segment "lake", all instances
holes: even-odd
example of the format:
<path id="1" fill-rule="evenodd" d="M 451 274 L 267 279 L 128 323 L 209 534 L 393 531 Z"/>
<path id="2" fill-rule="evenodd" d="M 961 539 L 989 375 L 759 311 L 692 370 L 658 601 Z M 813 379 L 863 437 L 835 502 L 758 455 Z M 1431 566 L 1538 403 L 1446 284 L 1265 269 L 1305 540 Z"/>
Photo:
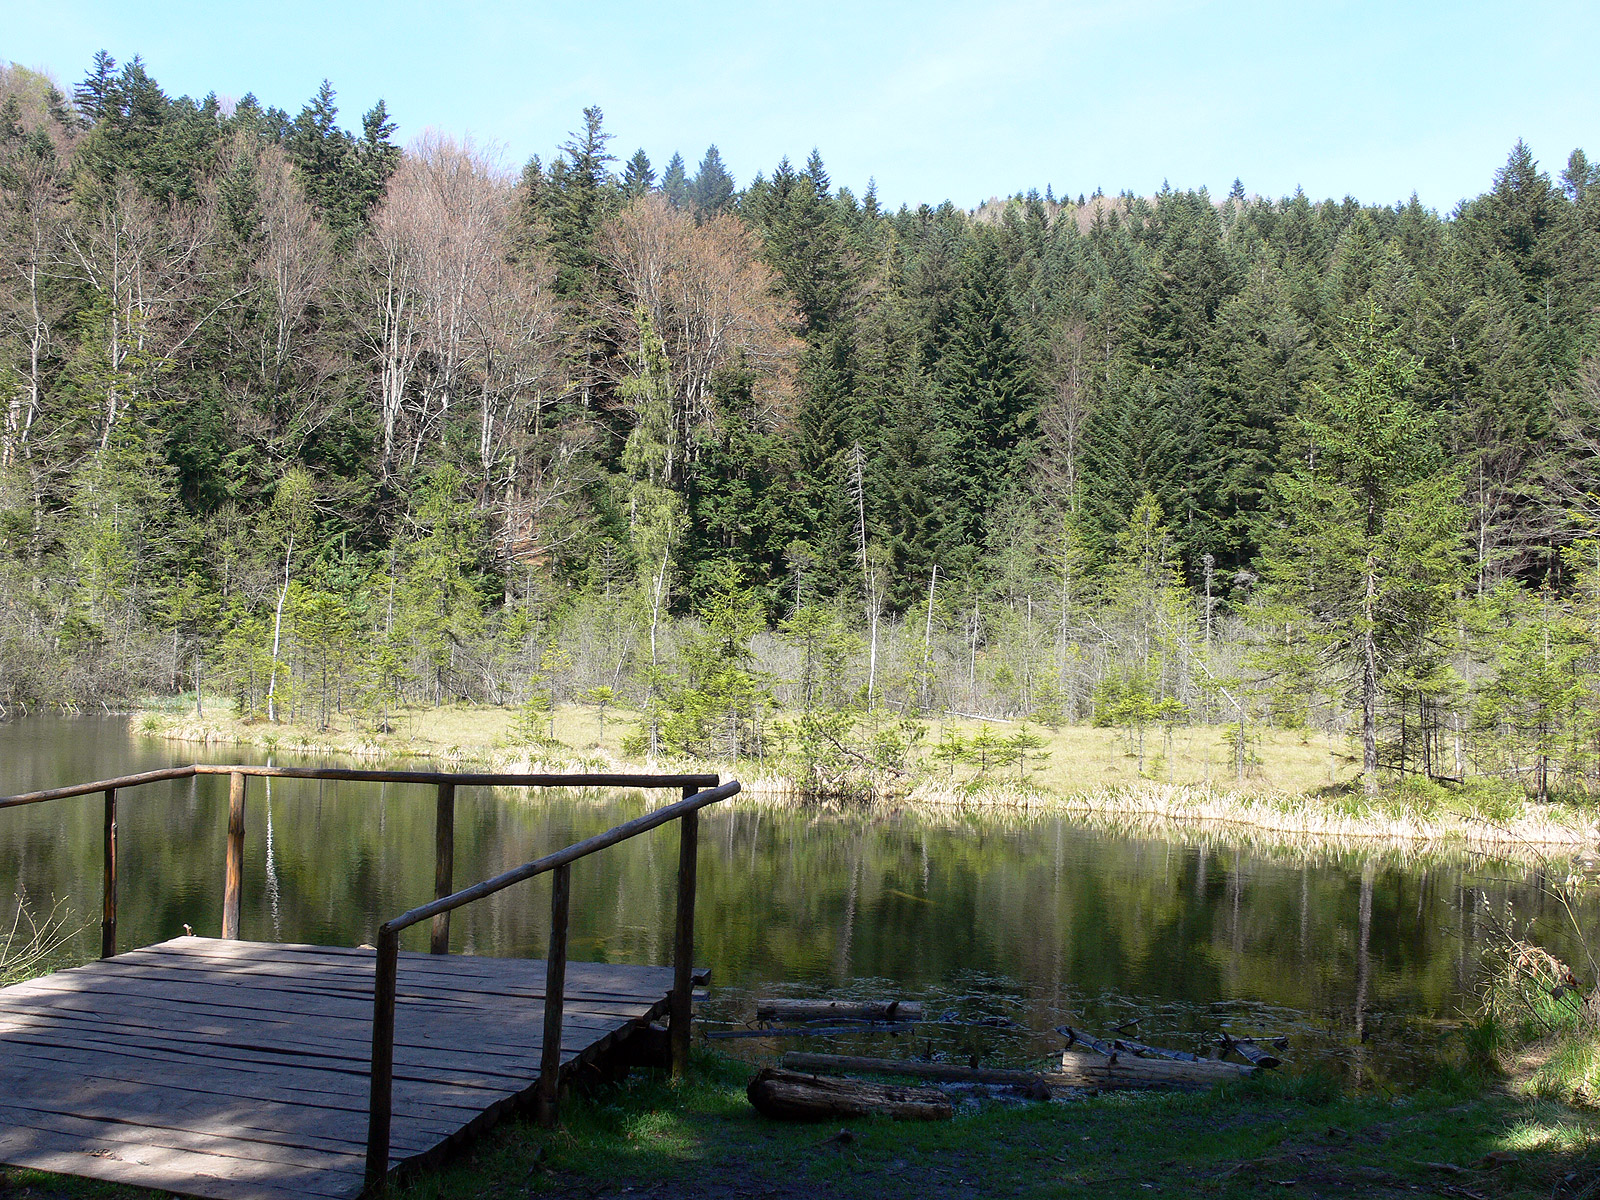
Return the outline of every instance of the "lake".
<path id="1" fill-rule="evenodd" d="M 1559 954 L 1575 956 L 1574 938 L 1537 865 L 1394 853 L 1264 851 L 1221 835 L 1139 836 L 1086 828 L 1069 817 L 812 808 L 739 799 L 702 814 L 696 962 L 713 970 L 712 1000 L 700 1007 L 708 1031 L 743 1027 L 759 994 L 920 998 L 934 1020 L 915 1032 L 917 1050 L 1014 1065 L 1060 1049 L 1054 1026 L 1069 1021 L 1100 1032 L 1138 1017 L 1141 1040 L 1197 1050 L 1221 1029 L 1289 1035 L 1292 1067 L 1322 1065 L 1378 1082 L 1409 1083 L 1426 1073 L 1432 1048 L 1474 1000 L 1478 956 L 1495 924 L 1527 928 Z M 346 946 L 374 942 L 377 924 L 432 897 L 434 792 L 430 787 L 255 779 L 249 784 L 242 937 Z M 119 943 L 125 950 L 181 934 L 185 923 L 211 937 L 219 932 L 228 779 L 211 776 L 124 791 L 119 802 Z M 674 827 L 619 846 L 574 867 L 570 952 L 576 960 L 669 963 L 677 850 Z M 0 813 L 0 910 L 9 918 L 21 896 L 40 914 L 59 904 L 81 928 L 68 953 L 79 962 L 97 955 L 102 821 L 98 795 Z M 33 716 L 0 725 L 0 796 L 187 762 L 267 762 L 259 751 L 195 747 L 136 737 L 125 718 Z M 457 799 L 455 882 L 459 888 L 619 823 L 677 794 L 591 796 L 461 789 Z M 540 879 L 454 914 L 452 950 L 499 956 L 542 956 L 548 923 L 548 883 Z M 905 1041 L 876 1033 L 835 1040 L 784 1039 L 785 1048 L 907 1053 Z M 728 1040 L 721 1047 L 738 1054 L 768 1053 L 777 1043 Z M 277 765 L 315 765 L 315 761 L 278 753 Z M 424 924 L 406 945 L 425 948 Z"/>

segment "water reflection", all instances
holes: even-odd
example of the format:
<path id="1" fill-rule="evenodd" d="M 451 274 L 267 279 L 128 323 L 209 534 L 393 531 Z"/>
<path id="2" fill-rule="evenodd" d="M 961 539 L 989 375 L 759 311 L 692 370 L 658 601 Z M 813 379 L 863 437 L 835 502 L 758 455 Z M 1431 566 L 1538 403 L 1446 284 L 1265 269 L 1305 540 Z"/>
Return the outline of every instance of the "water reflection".
<path id="1" fill-rule="evenodd" d="M 1015 1063 L 1060 1048 L 1052 1028 L 1066 1020 L 1106 1028 L 1137 1018 L 1142 1040 L 1200 1050 L 1222 1030 L 1292 1034 L 1291 1062 L 1325 1062 L 1386 1077 L 1415 1072 L 1434 1030 L 1470 1002 L 1485 910 L 1533 930 L 1561 954 L 1571 943 L 1536 871 L 1504 865 L 1349 852 L 1279 853 L 1218 837 L 1119 836 L 1056 818 L 825 812 L 744 804 L 703 815 L 697 956 L 718 984 L 705 1016 L 735 1026 L 749 1019 L 756 992 L 890 994 L 920 999 L 953 1022 L 920 1029 L 918 1048 Z M 253 779 L 249 782 L 243 936 L 344 946 L 373 941 L 377 924 L 431 896 L 434 791 L 416 786 Z M 226 777 L 202 777 L 129 791 L 120 807 L 120 942 L 136 947 L 181 933 L 184 922 L 214 936 L 220 924 Z M 677 833 L 667 828 L 581 863 L 574 871 L 572 953 L 592 960 L 666 963 L 671 955 Z M 653 802 L 642 796 L 515 796 L 465 788 L 458 793 L 455 880 L 465 885 L 636 815 Z M 100 832 L 98 797 L 0 813 L 0 899 L 66 897 L 82 921 L 98 911 Z M 0 794 L 190 761 L 193 749 L 131 738 L 120 720 L 35 718 L 0 727 Z M 542 955 L 549 886 L 541 880 L 455 914 L 451 944 L 465 953 Z M 87 928 L 73 947 L 83 959 L 97 953 L 98 930 Z M 989 1017 L 1014 1020 L 1014 1029 L 970 1024 Z M 240 760 L 232 750 L 210 752 L 211 761 Z M 739 1041 L 724 1044 L 751 1052 L 771 1047 Z"/>

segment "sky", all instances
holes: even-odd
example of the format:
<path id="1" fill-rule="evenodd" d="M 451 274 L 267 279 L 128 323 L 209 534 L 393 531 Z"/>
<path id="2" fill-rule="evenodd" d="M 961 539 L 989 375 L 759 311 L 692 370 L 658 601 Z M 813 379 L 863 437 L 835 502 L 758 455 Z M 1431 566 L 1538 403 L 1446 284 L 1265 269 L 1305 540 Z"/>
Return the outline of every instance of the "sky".
<path id="1" fill-rule="evenodd" d="M 1050 184 L 1058 195 L 1200 187 L 1224 194 L 1237 177 L 1250 193 L 1395 203 L 1413 195 L 1442 213 L 1485 189 L 1519 137 L 1554 176 L 1576 146 L 1600 158 L 1600 77 L 1592 53 L 1600 38 L 1600 3 L 1477 3 L 1143 0 L 1043 3 L 1032 0 L 716 4 L 692 1 L 432 4 L 406 0 L 255 4 L 0 0 L 0 59 L 47 71 L 69 90 L 102 47 L 121 61 L 138 54 L 169 94 L 244 96 L 296 113 L 325 77 L 334 85 L 347 126 L 383 97 L 405 142 L 429 127 L 499 148 L 511 169 L 564 143 L 586 105 L 600 105 L 619 160 L 642 146 L 659 172 L 676 150 L 693 169 L 711 142 L 742 185 L 786 156 L 799 165 L 817 147 L 835 183 L 862 194 L 871 181 L 889 207 L 950 200 L 963 207 Z"/>

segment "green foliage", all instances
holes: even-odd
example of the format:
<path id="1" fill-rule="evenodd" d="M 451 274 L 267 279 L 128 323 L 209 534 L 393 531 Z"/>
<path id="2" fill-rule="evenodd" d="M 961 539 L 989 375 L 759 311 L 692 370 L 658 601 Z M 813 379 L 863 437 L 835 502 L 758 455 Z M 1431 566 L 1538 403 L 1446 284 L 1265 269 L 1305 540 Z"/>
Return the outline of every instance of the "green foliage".
<path id="1" fill-rule="evenodd" d="M 403 156 L 381 101 L 347 130 L 328 82 L 298 112 L 165 94 L 144 64 L 99 54 L 69 103 L 40 75 L 6 67 L 0 141 L 0 702 L 80 704 L 190 688 L 210 670 L 249 717 L 282 709 L 316 725 L 348 714 L 383 729 L 401 702 L 567 700 L 602 685 L 642 712 L 648 750 L 766 756 L 769 732 L 807 789 L 881 787 L 897 771 L 894 724 L 856 699 L 870 670 L 872 707 L 1032 720 L 1053 728 L 1086 712 L 1125 731 L 1143 767 L 1145 731 L 1186 719 L 1345 729 L 1359 710 L 1369 774 L 1494 775 L 1551 799 L 1600 788 L 1600 570 L 1594 535 L 1600 475 L 1600 372 L 1593 314 L 1600 305 L 1600 170 L 1579 150 L 1554 179 L 1519 142 L 1481 194 L 1452 211 L 1164 189 L 1155 198 L 1013 195 L 970 214 L 949 203 L 891 211 L 833 184 L 820 155 L 778 164 L 741 189 L 714 146 L 692 173 L 676 154 L 659 174 L 642 151 L 618 165 L 598 107 L 503 193 L 490 164 L 445 138 Z M 750 618 L 733 641 L 713 631 L 731 562 Z M 1028 761 L 980 746 L 978 773 L 993 773 Z M 784 730 L 768 730 L 771 692 L 794 709 Z M 540 658 L 553 645 L 572 661 L 551 672 Z"/>
<path id="2" fill-rule="evenodd" d="M 1265 662 L 1280 671 L 1313 662 L 1330 672 L 1338 689 L 1352 693 L 1362 708 L 1366 781 L 1371 794 L 1377 791 L 1376 719 L 1381 690 L 1387 686 L 1405 694 L 1441 677 L 1436 665 L 1441 646 L 1448 644 L 1455 599 L 1462 580 L 1463 518 L 1458 475 L 1447 463 L 1423 411 L 1407 393 L 1417 370 L 1378 308 L 1370 306 L 1347 322 L 1347 343 L 1340 348 L 1342 379 L 1334 388 L 1322 390 L 1302 426 L 1306 455 L 1275 480 L 1280 526 L 1262 562 L 1269 586 L 1258 618 L 1275 632 L 1264 648 Z M 1279 654 L 1279 647 L 1306 648 L 1311 657 L 1297 664 L 1293 654 Z"/>

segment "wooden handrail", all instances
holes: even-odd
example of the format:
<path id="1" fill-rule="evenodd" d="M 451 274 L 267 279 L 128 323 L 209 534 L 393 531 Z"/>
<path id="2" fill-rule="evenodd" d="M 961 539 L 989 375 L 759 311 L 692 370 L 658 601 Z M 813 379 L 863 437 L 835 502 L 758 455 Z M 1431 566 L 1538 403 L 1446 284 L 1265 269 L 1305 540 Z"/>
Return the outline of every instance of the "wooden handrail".
<path id="1" fill-rule="evenodd" d="M 706 791 L 702 791 L 536 860 L 531 861 L 474 885 L 410 910 L 380 926 L 379 935 L 389 932 L 397 934 L 410 926 L 486 897 L 514 884 L 570 863 L 677 819 L 689 813 L 739 793 L 743 787 L 736 779 Z"/>
<path id="2" fill-rule="evenodd" d="M 142 785 L 208 775 L 230 775 L 230 799 L 221 936 L 233 940 L 239 936 L 243 862 L 245 780 L 254 777 L 431 785 L 437 787 L 435 896 L 442 899 L 451 893 L 453 866 L 454 795 L 457 787 L 541 787 L 682 788 L 686 791 L 716 786 L 720 779 L 716 774 L 545 773 L 452 772 L 195 763 L 56 788 L 0 797 L 0 810 L 99 793 L 106 799 L 102 920 L 102 958 L 116 955 L 117 853 L 116 792 Z M 435 919 L 430 948 L 434 954 L 448 952 L 449 912 L 443 909 Z"/>
<path id="3" fill-rule="evenodd" d="M 404 771 L 333 768 L 205 764 L 199 763 L 155 770 L 65 787 L 0 797 L 0 809 L 9 808 L 200 775 L 242 775 L 256 777 L 312 779 L 334 781 L 408 783 L 439 785 L 502 787 L 605 787 L 649 789 L 671 787 L 715 787 L 720 778 L 714 774 L 633 774 L 607 773 L 559 774 Z"/>
<path id="4" fill-rule="evenodd" d="M 550 943 L 547 953 L 543 1045 L 536 1105 L 540 1121 L 553 1125 L 557 1108 L 568 922 L 570 910 L 570 864 L 677 819 L 682 821 L 674 954 L 674 984 L 669 1000 L 674 1073 L 682 1073 L 687 1055 L 691 1000 L 695 877 L 699 810 L 742 791 L 736 779 L 701 792 L 693 783 L 685 785 L 683 799 L 592 837 L 402 914 L 379 927 L 375 966 L 366 1176 L 370 1189 L 387 1177 L 392 1116 L 393 1057 L 398 984 L 399 936 L 405 929 L 439 917 L 538 875 L 553 872 Z"/>
<path id="5" fill-rule="evenodd" d="M 189 765 L 146 772 L 78 785 L 26 793 L 0 798 L 0 809 L 28 805 L 111 790 L 118 790 L 149 783 L 187 778 L 197 774 L 197 766 Z M 230 768 L 223 768 L 221 773 L 226 773 Z"/>

